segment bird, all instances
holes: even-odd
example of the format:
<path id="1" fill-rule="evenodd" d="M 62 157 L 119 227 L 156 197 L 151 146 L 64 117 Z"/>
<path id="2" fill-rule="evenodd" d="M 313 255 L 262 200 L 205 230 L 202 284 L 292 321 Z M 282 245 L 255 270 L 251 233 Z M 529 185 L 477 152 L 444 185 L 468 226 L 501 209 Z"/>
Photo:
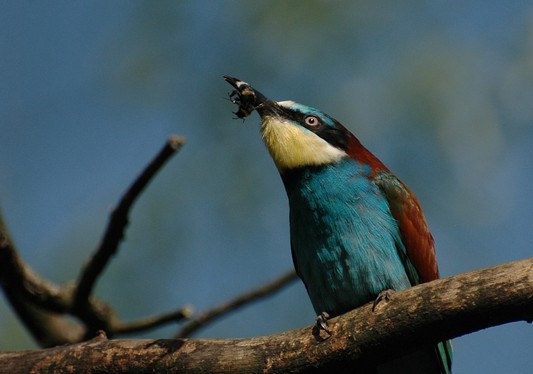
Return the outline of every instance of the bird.
<path id="1" fill-rule="evenodd" d="M 270 100 L 246 82 L 229 76 L 223 77 L 234 89 L 229 95 L 232 102 L 238 106 L 235 116 L 243 119 L 256 110 L 261 119 L 260 133 L 279 173 L 288 197 L 291 253 L 296 272 L 303 282 L 322 327 L 326 328 L 323 319 L 337 316 L 369 302 L 377 300 L 390 290 L 397 291 L 437 279 L 439 275 L 433 238 L 418 200 L 409 188 L 397 177 L 346 128 L 337 120 L 318 109 L 291 101 L 278 101 Z M 450 341 L 443 341 L 392 361 L 373 364 L 362 372 L 377 373 L 451 373 L 452 351 Z"/>

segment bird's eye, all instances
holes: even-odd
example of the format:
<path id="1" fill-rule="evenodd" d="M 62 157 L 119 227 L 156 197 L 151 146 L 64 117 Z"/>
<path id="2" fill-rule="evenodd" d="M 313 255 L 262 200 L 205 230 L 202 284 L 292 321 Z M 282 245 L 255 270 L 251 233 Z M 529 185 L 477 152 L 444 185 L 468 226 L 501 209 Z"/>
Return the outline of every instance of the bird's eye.
<path id="1" fill-rule="evenodd" d="M 317 126 L 319 123 L 319 119 L 315 116 L 309 115 L 311 116 L 306 116 L 304 119 L 305 124 L 312 127 Z"/>

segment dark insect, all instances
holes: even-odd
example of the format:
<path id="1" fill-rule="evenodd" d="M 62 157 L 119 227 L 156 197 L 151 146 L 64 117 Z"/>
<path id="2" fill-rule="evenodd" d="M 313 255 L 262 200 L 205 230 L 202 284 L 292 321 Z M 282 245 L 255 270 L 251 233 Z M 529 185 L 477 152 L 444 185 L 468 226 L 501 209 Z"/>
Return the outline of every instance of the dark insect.
<path id="1" fill-rule="evenodd" d="M 238 106 L 238 110 L 234 114 L 239 118 L 243 119 L 248 116 L 256 109 L 258 102 L 255 90 L 247 83 L 234 78 L 228 76 L 224 76 L 224 79 L 236 89 L 229 93 L 230 101 Z"/>

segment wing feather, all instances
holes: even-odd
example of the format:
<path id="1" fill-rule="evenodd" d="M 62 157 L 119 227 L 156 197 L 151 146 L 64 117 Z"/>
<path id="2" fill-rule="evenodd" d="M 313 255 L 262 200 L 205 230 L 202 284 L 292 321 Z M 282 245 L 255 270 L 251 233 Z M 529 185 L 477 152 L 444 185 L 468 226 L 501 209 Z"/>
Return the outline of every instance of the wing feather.
<path id="1" fill-rule="evenodd" d="M 384 171 L 374 176 L 374 181 L 380 188 L 386 197 L 392 214 L 397 221 L 399 228 L 402 241 L 407 253 L 408 258 L 418 273 L 421 282 L 427 282 L 438 278 L 439 276 L 434 245 L 434 240 L 430 232 L 418 200 L 405 184 L 388 171 Z"/>
<path id="2" fill-rule="evenodd" d="M 433 238 L 430 232 L 418 200 L 405 184 L 392 174 L 384 164 L 361 144 L 357 138 L 350 133 L 347 150 L 348 155 L 358 161 L 369 165 L 372 171 L 370 176 L 379 187 L 386 197 L 392 214 L 398 223 L 401 239 L 409 260 L 416 270 L 420 282 L 427 282 L 439 278 Z M 406 263 L 406 271 L 409 275 L 411 266 Z M 414 286 L 417 282 L 413 281 L 414 277 L 410 277 Z"/>

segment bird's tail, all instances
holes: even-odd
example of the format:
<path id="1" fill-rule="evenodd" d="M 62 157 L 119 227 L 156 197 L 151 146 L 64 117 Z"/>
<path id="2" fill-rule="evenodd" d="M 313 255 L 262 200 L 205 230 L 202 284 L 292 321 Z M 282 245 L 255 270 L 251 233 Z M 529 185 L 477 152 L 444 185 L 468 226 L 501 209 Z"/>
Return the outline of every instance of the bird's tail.
<path id="1" fill-rule="evenodd" d="M 451 374 L 451 370 L 453 355 L 452 345 L 450 340 L 446 340 L 446 341 L 439 343 L 436 348 L 437 354 L 442 366 L 441 371 L 444 374 Z"/>

